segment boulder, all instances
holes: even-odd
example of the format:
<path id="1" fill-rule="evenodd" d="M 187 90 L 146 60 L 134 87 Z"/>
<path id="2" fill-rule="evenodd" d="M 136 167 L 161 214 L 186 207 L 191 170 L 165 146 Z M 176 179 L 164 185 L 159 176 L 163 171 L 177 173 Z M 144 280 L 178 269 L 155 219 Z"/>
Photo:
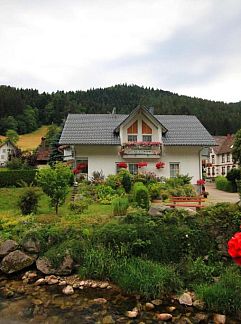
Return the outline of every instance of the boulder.
<path id="1" fill-rule="evenodd" d="M 29 252 L 30 253 L 39 253 L 41 249 L 41 245 L 39 240 L 38 239 L 30 238 L 28 239 L 22 243 L 22 245 L 25 251 Z"/>
<path id="2" fill-rule="evenodd" d="M 165 211 L 170 209 L 172 207 L 168 206 L 151 206 L 148 212 L 149 215 L 152 216 L 159 216 L 163 215 L 163 214 Z"/>
<path id="3" fill-rule="evenodd" d="M 66 255 L 64 258 L 63 262 L 57 267 L 54 267 L 49 259 L 45 257 L 41 257 L 37 259 L 36 264 L 37 269 L 43 273 L 46 274 L 66 275 L 70 274 L 72 272 L 73 266 L 73 260 L 70 255 Z"/>
<path id="4" fill-rule="evenodd" d="M 4 257 L 5 256 L 11 252 L 15 251 L 16 249 L 17 251 L 18 246 L 19 246 L 17 242 L 13 240 L 7 240 L 2 243 L 1 242 L 0 249 L 0 257 Z"/>
<path id="5" fill-rule="evenodd" d="M 152 310 L 156 307 L 152 304 L 153 303 L 148 302 L 145 304 L 145 308 L 147 311 Z"/>
<path id="6" fill-rule="evenodd" d="M 205 308 L 205 302 L 201 300 L 198 299 L 193 302 L 193 306 L 199 310 L 204 310 Z"/>
<path id="7" fill-rule="evenodd" d="M 6 256 L 3 259 L 0 264 L 0 267 L 1 271 L 7 274 L 15 273 L 16 272 L 28 267 L 33 264 L 35 260 L 31 257 L 23 252 L 19 250 L 14 250 L 16 251 L 11 252 Z"/>

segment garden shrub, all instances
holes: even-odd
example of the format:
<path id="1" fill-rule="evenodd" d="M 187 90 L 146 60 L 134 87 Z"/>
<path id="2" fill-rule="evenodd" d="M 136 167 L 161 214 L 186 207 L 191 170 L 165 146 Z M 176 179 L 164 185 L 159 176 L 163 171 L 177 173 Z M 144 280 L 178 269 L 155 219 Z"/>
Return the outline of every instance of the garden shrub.
<path id="1" fill-rule="evenodd" d="M 219 312 L 234 315 L 241 310 L 241 276 L 239 271 L 233 268 L 229 268 L 220 278 L 219 281 L 211 285 L 209 284 L 203 284 L 196 287 L 195 291 L 198 297 L 204 300 L 208 307 L 209 311 Z"/>
<path id="2" fill-rule="evenodd" d="M 86 210 L 87 210 L 90 204 L 90 199 L 85 198 L 72 202 L 69 203 L 69 208 L 72 212 L 76 214 L 80 214 L 84 212 Z"/>
<path id="3" fill-rule="evenodd" d="M 189 288 L 193 288 L 195 285 L 200 284 L 204 282 L 208 284 L 213 282 L 213 277 L 215 273 L 216 269 L 214 265 L 208 265 L 208 264 L 204 262 L 203 258 L 199 257 L 195 260 L 189 257 L 185 263 L 183 267 L 184 269 L 183 277 L 185 278 L 186 283 Z"/>
<path id="4" fill-rule="evenodd" d="M 117 175 L 110 175 L 106 178 L 105 183 L 105 185 L 109 186 L 113 189 L 115 190 L 121 186 L 121 181 L 119 176 Z"/>
<path id="5" fill-rule="evenodd" d="M 168 187 L 173 188 L 179 187 L 182 186 L 189 184 L 190 184 L 190 182 L 192 178 L 193 177 L 188 176 L 188 174 L 186 175 L 178 175 L 177 177 L 171 178 L 166 179 L 166 183 Z"/>
<path id="6" fill-rule="evenodd" d="M 26 188 L 22 195 L 19 197 L 18 206 L 20 208 L 21 212 L 23 215 L 27 215 L 32 213 L 36 213 L 38 205 L 38 196 L 39 196 L 35 189 L 31 187 L 27 188 Z"/>
<path id="7" fill-rule="evenodd" d="M 149 209 L 149 196 L 148 191 L 146 187 L 143 183 L 139 182 L 137 182 L 134 184 L 133 191 L 134 201 L 136 202 L 138 207 L 140 207 L 144 209 Z"/>
<path id="8" fill-rule="evenodd" d="M 7 170 L 1 171 L 0 178 L 0 187 L 9 187 L 13 186 L 17 187 L 21 187 L 21 183 L 24 182 L 28 184 L 35 183 L 35 178 L 37 171 L 36 169 L 33 169 L 29 170 Z"/>
<path id="9" fill-rule="evenodd" d="M 119 197 L 117 198 L 116 198 L 112 201 L 113 213 L 114 216 L 122 216 L 126 215 L 126 214 L 129 204 L 128 198 L 123 198 Z"/>
<path id="10" fill-rule="evenodd" d="M 229 192 L 233 192 L 233 186 L 232 184 L 226 177 L 222 176 L 217 176 L 215 179 L 215 184 L 217 189 L 220 190 Z"/>
<path id="11" fill-rule="evenodd" d="M 116 191 L 110 186 L 105 185 L 101 184 L 103 185 L 98 185 L 96 188 L 97 195 L 98 201 L 102 204 L 111 204 L 112 200 L 117 197 Z"/>
<path id="12" fill-rule="evenodd" d="M 227 172 L 227 177 L 226 175 L 227 180 L 231 182 L 232 186 L 232 190 L 233 192 L 237 192 L 237 182 L 235 181 L 240 180 L 241 180 L 241 169 L 239 168 L 235 168 L 231 169 L 231 170 Z"/>
<path id="13" fill-rule="evenodd" d="M 126 193 L 129 193 L 131 191 L 132 185 L 130 174 L 126 173 L 124 173 L 122 179 L 121 183 L 122 183 L 123 188 L 124 188 Z"/>
<path id="14" fill-rule="evenodd" d="M 148 186 L 148 190 L 151 200 L 153 200 L 159 198 L 160 196 L 161 189 L 165 189 L 165 184 L 161 183 L 150 183 Z"/>

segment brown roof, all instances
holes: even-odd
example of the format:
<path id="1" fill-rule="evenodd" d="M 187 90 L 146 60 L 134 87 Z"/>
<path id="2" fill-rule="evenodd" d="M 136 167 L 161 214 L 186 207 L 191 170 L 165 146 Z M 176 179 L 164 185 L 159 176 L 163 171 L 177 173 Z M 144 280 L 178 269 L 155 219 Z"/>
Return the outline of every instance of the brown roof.
<path id="1" fill-rule="evenodd" d="M 218 146 L 217 146 L 213 148 L 215 153 L 218 154 L 231 153 L 232 149 L 232 147 L 231 147 L 234 143 L 234 135 L 227 134 L 229 135 L 225 136 L 214 136 L 214 138 Z"/>
<path id="2" fill-rule="evenodd" d="M 40 148 L 37 153 L 37 161 L 48 161 L 50 156 L 51 150 L 50 148 Z"/>

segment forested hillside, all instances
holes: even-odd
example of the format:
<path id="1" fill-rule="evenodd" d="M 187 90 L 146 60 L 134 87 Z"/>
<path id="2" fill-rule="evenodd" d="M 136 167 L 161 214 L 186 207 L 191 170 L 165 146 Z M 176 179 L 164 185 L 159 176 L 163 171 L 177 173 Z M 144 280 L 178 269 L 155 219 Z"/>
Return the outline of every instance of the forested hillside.
<path id="1" fill-rule="evenodd" d="M 68 113 L 107 113 L 112 111 L 114 106 L 117 113 L 128 113 L 139 104 L 146 106 L 154 106 L 155 110 L 155 114 L 187 114 L 196 115 L 209 131 L 214 135 L 223 135 L 236 132 L 241 126 L 241 102 L 229 104 L 185 96 L 176 94 L 166 91 L 149 88 L 140 87 L 135 85 L 117 85 L 112 87 L 101 89 L 93 89 L 85 91 L 71 91 L 67 92 L 59 91 L 50 94 L 46 93 L 40 93 L 36 90 L 30 89 L 18 89 L 7 86 L 0 86 L 0 134 L 4 135 L 7 129 L 13 129 L 22 134 L 34 131 L 38 126 L 54 123 L 61 124 Z"/>

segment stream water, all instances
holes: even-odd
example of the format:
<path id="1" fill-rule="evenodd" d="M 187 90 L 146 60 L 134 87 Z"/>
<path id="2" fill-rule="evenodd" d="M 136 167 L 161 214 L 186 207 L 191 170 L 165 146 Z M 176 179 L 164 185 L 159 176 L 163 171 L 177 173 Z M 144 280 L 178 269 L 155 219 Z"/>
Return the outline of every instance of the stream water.
<path id="1" fill-rule="evenodd" d="M 163 302 L 152 311 L 146 311 L 144 306 L 146 301 L 140 299 L 139 296 L 127 296 L 123 294 L 117 289 L 113 289 L 107 290 L 90 288 L 82 290 L 77 289 L 73 295 L 67 296 L 63 294 L 61 286 L 53 285 L 36 286 L 33 284 L 26 284 L 20 279 L 2 279 L 0 282 L 0 324 L 7 324 L 39 323 L 50 324 L 77 324 L 81 323 L 86 324 L 139 323 L 139 324 L 158 323 L 165 323 L 157 320 L 156 313 L 171 313 L 173 316 L 171 323 L 214 323 L 212 319 L 214 315 L 195 311 L 190 307 L 181 306 L 177 301 L 172 300 Z M 126 312 L 131 310 L 135 307 L 139 308 L 139 312 L 137 317 L 133 319 L 128 318 Z M 226 323 L 241 323 L 241 321 L 227 319 Z"/>

